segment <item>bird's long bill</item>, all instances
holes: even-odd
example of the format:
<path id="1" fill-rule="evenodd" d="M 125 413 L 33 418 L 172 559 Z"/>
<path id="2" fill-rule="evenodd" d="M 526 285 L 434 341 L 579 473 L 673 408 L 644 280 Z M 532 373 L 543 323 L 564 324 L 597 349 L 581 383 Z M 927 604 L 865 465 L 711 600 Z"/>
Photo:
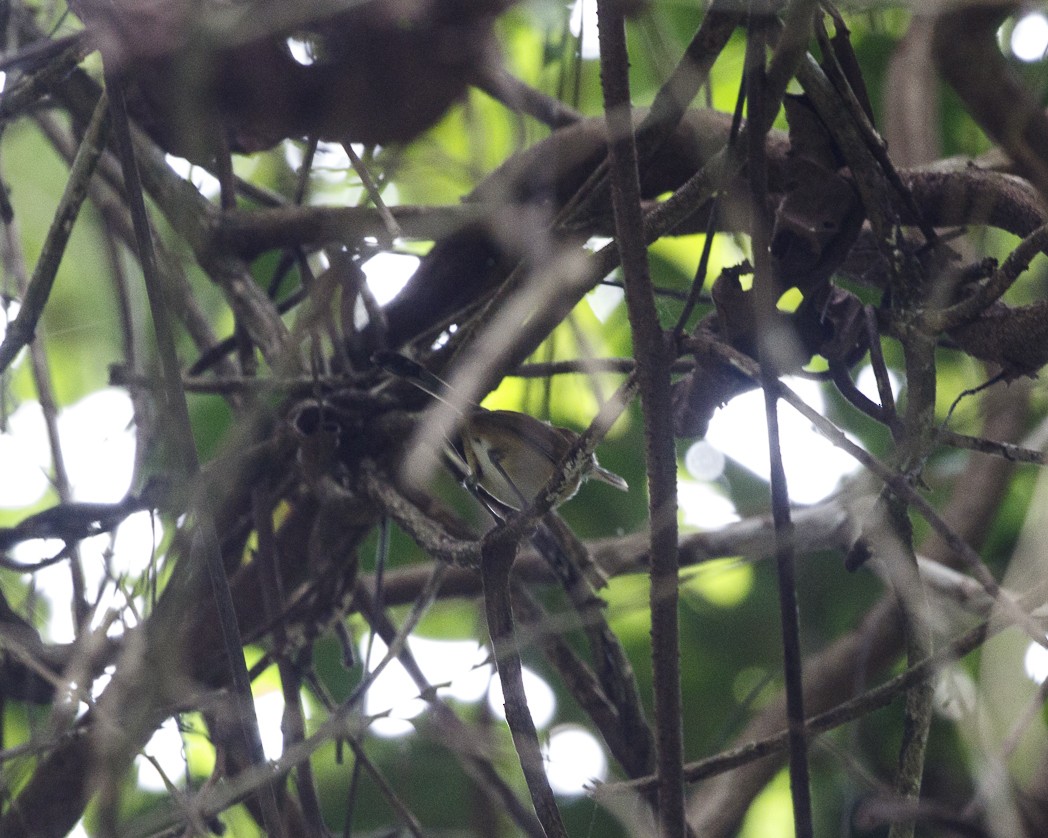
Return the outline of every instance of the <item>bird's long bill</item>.
<path id="1" fill-rule="evenodd" d="M 597 479 L 622 491 L 628 491 L 629 487 L 627 482 L 620 476 L 594 462 L 593 470 L 587 475 L 593 479 Z"/>

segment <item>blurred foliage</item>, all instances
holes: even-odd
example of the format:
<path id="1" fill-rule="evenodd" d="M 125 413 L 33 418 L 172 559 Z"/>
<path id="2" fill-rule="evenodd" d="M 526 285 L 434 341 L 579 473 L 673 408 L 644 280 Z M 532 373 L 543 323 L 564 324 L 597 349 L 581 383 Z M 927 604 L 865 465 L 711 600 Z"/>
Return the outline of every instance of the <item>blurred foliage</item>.
<path id="1" fill-rule="evenodd" d="M 687 758 L 697 759 L 728 745 L 752 712 L 781 685 L 778 603 L 773 563 L 726 560 L 702 566 L 682 584 L 684 731 Z M 108 383 L 108 367 L 125 359 L 102 222 L 89 203 L 77 224 L 40 329 L 59 405 L 68 405 Z M 544 136 L 545 130 L 475 90 L 431 129 L 405 147 L 378 150 L 373 165 L 388 175 L 387 195 L 402 204 L 453 205 L 512 154 Z M 514 74 L 548 93 L 580 91 L 574 106 L 587 115 L 601 112 L 597 62 L 578 60 L 559 4 L 535 1 L 501 16 L 497 31 L 507 65 Z M 419 722 L 419 731 L 402 739 L 367 738 L 368 755 L 433 835 L 458 831 L 475 791 Z M 4 127 L 0 165 L 11 195 L 27 264 L 35 264 L 68 170 L 30 120 Z M 628 496 L 591 483 L 562 513 L 583 539 L 634 532 L 646 521 L 640 410 L 631 408 L 600 447 L 601 464 L 623 475 L 634 489 Z M 846 575 L 837 556 L 805 556 L 799 570 L 804 644 L 819 649 L 849 630 L 882 590 L 870 574 Z M 829 834 L 840 826 L 832 813 L 847 809 L 862 782 L 839 771 L 837 751 L 856 751 L 849 740 L 861 738 L 866 770 L 891 776 L 900 714 L 881 712 L 832 737 L 824 750 L 815 749 L 817 834 Z M 698 3 L 659 2 L 629 28 L 634 101 L 649 103 L 702 18 Z M 576 430 L 586 426 L 598 407 L 597 389 L 579 376 L 558 376 L 552 381 L 509 378 L 484 402 L 490 408 L 520 409 Z M 599 318 L 585 301 L 530 360 L 545 363 L 591 355 L 629 355 L 629 331 L 623 303 Z M 611 626 L 628 652 L 646 703 L 651 694 L 648 582 L 643 575 L 615 578 L 602 594 Z M 874 103 L 884 102 L 883 74 L 908 18 L 904 10 L 879 8 L 849 17 L 854 43 Z M 952 797 L 968 794 L 967 746 L 953 725 L 940 721 L 933 732 L 928 774 L 929 793 Z M 690 235 L 661 241 L 650 250 L 655 285 L 679 293 L 691 286 L 704 236 Z M 990 567 L 1015 546 L 1034 490 L 1035 474 L 1023 470 L 1012 483 L 984 552 Z M 740 836 L 767 838 L 792 834 L 787 776 L 783 771 L 753 803 Z M 319 751 L 312 763 L 328 823 L 342 824 L 353 757 L 329 745 Z M 203 460 L 212 460 L 235 429 L 233 413 L 222 398 L 201 394 L 189 400 L 195 436 Z M 421 635 L 446 639 L 485 636 L 476 601 L 448 601 L 433 607 L 420 626 Z M 940 123 L 945 154 L 979 155 L 989 145 L 953 95 L 944 89 Z M 943 420 L 958 393 L 983 381 L 985 369 L 962 352 L 940 351 L 937 417 Z M 280 145 L 237 164 L 237 172 L 259 186 L 289 195 L 296 175 Z M 746 41 L 738 32 L 714 67 L 709 95 L 714 107 L 731 112 L 737 97 Z M 314 663 L 319 680 L 337 703 L 347 697 L 360 672 L 345 670 L 337 642 L 323 637 L 316 643 Z M 581 797 L 563 803 L 569 834 L 615 836 L 621 828 L 604 809 Z M 891 444 L 884 429 L 859 416 L 839 398 L 831 397 L 827 413 L 878 456 Z M 363 199 L 357 177 L 351 170 L 315 174 L 309 193 L 316 202 L 353 203 Z M 741 515 L 767 511 L 767 484 L 731 464 L 725 480 Z M 186 715 L 184 740 L 193 782 L 204 782 L 215 760 L 199 718 Z M 394 816 L 374 784 L 363 780 L 354 808 L 361 835 L 389 824 Z M 3 747 L 26 743 L 41 721 L 35 709 L 8 701 L 2 709 Z M 231 334 L 232 319 L 220 296 L 198 270 L 189 275 L 204 313 L 220 337 Z M 459 709 L 499 742 L 503 770 L 523 790 L 508 734 L 491 722 L 484 703 Z M 585 720 L 566 689 L 534 652 L 526 663 L 546 675 L 559 704 L 554 723 Z M 36 395 L 29 365 L 23 360 L 5 380 L 8 412 Z M 706 282 L 745 256 L 746 240 L 717 237 Z M 170 796 L 145 793 L 130 782 L 124 789 L 124 813 L 132 818 L 170 804 Z M 138 334 L 150 336 L 149 315 L 136 266 L 123 257 Z M 395 527 L 385 565 L 391 570 L 412 566 L 423 558 L 420 549 Z M 948 456 L 933 460 L 928 475 L 937 502 L 957 467 Z M 242 807 L 222 815 L 227 835 L 245 838 L 259 833 Z M 979 419 L 977 400 L 968 399 L 953 414 L 953 428 L 974 433 Z M 30 774 L 30 765 L 5 763 L 4 793 L 13 797 Z M 252 266 L 257 283 L 267 286 L 276 267 L 277 255 L 266 255 Z M 1003 257 L 1016 240 L 992 233 L 982 241 L 988 253 Z M 11 603 L 24 603 L 29 593 L 3 570 L 3 591 Z M 667 293 L 658 303 L 664 325 L 676 321 L 682 303 Z M 442 474 L 442 494 L 463 510 L 472 502 Z M 366 572 L 373 571 L 374 536 L 361 549 Z M 899 346 L 885 342 L 888 364 L 901 369 Z M 165 228 L 165 246 L 184 255 L 186 246 Z M 0 514 L 0 523 L 10 523 L 41 504 Z M 267 670 L 255 691 L 276 690 L 275 674 Z M 610 395 L 618 378 L 599 377 L 602 397 Z M 191 344 L 182 338 L 183 363 L 193 361 Z M 1043 288 L 1027 291 L 1019 284 L 1015 295 L 1043 296 Z M 91 815 L 85 822 L 90 835 L 97 824 Z"/>

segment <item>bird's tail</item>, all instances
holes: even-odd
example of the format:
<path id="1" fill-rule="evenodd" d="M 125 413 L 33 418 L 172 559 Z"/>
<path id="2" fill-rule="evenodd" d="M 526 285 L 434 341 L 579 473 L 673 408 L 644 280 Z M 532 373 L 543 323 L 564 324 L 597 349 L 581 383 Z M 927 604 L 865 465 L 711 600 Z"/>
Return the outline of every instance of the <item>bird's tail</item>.
<path id="1" fill-rule="evenodd" d="M 628 483 L 619 475 L 601 466 L 594 461 L 594 466 L 588 476 L 592 479 L 599 480 L 622 491 L 629 491 Z"/>
<path id="2" fill-rule="evenodd" d="M 416 361 L 400 353 L 387 350 L 380 350 L 372 355 L 372 361 L 378 366 L 395 376 L 412 384 L 442 402 L 452 407 L 460 414 L 467 414 L 469 405 L 464 405 L 461 399 L 455 396 L 449 384 Z"/>

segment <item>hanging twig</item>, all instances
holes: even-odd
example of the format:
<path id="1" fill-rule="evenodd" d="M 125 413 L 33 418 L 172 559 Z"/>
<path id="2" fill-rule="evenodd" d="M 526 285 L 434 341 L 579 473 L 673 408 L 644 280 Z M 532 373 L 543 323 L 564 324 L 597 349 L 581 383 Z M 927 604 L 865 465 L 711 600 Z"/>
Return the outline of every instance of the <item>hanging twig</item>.
<path id="1" fill-rule="evenodd" d="M 811 838 L 813 830 L 803 691 L 803 655 L 801 650 L 792 526 L 789 497 L 780 444 L 776 383 L 778 379 L 777 364 L 783 338 L 774 325 L 779 290 L 772 270 L 769 223 L 763 208 L 767 206 L 767 163 L 765 153 L 765 134 L 755 127 L 770 124 L 771 120 L 765 109 L 770 103 L 766 95 L 765 60 L 767 20 L 756 8 L 767 14 L 762 4 L 753 4 L 748 32 L 746 67 L 746 89 L 750 120 L 753 126 L 748 134 L 747 156 L 752 212 L 752 249 L 753 253 L 755 309 L 761 340 L 757 343 L 770 456 L 770 490 L 776 538 L 776 560 L 789 740 L 790 783 L 795 831 L 800 838 Z"/>

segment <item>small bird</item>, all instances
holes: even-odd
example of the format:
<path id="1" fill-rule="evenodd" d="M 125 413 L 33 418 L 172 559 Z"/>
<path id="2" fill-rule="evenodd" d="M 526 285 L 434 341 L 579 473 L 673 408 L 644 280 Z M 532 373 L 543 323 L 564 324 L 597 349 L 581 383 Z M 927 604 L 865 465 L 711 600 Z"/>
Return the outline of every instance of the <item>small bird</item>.
<path id="1" fill-rule="evenodd" d="M 580 437 L 575 431 L 554 426 L 523 413 L 504 410 L 490 410 L 472 404 L 464 411 L 448 397 L 449 385 L 418 363 L 398 353 L 383 351 L 375 354 L 372 359 L 384 369 L 406 380 L 455 409 L 463 417 L 449 456 L 455 468 L 464 475 L 466 485 L 511 510 L 521 510 L 531 504 L 552 478 L 556 467 Z M 574 496 L 583 479 L 597 479 L 623 491 L 628 491 L 628 485 L 622 477 L 600 466 L 592 454 L 580 474 L 568 484 L 555 506 Z"/>

